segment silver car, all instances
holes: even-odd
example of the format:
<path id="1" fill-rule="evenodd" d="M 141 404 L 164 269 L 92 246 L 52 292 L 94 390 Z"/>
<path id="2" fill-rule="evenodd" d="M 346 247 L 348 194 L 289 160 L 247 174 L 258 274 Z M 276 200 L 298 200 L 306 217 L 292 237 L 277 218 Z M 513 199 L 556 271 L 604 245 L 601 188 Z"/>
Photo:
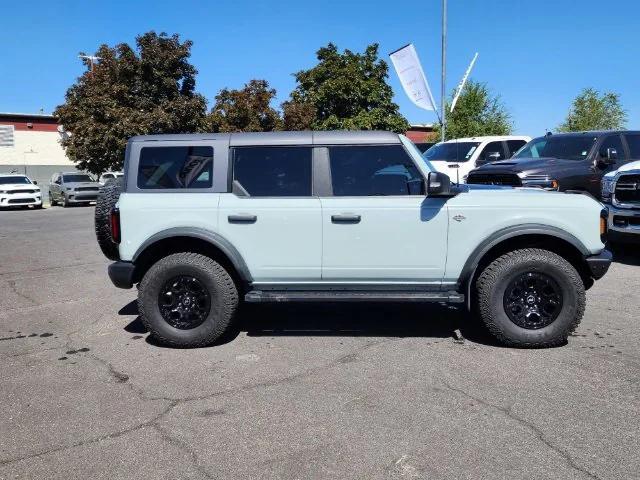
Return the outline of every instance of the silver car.
<path id="1" fill-rule="evenodd" d="M 91 176 L 85 173 L 73 172 L 60 172 L 52 175 L 49 185 L 49 201 L 51 206 L 59 204 L 65 207 L 74 204 L 86 204 L 96 201 L 100 186 Z"/>

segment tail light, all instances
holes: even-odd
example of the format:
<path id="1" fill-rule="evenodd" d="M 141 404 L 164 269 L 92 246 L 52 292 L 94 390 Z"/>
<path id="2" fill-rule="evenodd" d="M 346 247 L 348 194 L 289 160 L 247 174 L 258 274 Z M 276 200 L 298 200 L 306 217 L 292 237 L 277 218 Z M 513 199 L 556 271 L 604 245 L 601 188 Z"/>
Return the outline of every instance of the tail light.
<path id="1" fill-rule="evenodd" d="M 119 244 L 121 239 L 120 222 L 120 215 L 119 210 L 115 207 L 111 209 L 110 216 L 110 223 L 111 237 L 114 242 Z"/>

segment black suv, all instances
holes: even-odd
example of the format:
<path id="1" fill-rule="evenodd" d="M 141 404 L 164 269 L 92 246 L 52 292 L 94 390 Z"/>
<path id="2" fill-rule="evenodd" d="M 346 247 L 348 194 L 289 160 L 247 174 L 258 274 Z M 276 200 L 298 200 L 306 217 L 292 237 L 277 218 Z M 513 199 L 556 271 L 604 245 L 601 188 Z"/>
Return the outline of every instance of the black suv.
<path id="1" fill-rule="evenodd" d="M 587 192 L 596 198 L 600 198 L 602 176 L 630 161 L 640 159 L 640 131 L 591 131 L 574 133 L 552 134 L 533 139 L 507 160 L 489 163 L 471 171 L 468 176 L 467 184 L 482 184 L 536 187 L 550 190 Z"/>

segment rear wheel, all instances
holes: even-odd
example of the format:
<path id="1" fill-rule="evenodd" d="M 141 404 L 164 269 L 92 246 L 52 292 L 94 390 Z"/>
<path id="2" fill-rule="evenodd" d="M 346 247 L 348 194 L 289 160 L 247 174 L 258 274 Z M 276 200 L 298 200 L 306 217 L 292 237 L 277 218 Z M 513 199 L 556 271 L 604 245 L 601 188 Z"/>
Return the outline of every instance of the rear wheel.
<path id="1" fill-rule="evenodd" d="M 238 306 L 238 291 L 229 273 L 219 264 L 209 257 L 199 254 L 184 252 L 170 255 L 160 260 L 151 267 L 144 276 L 139 286 L 138 305 L 142 321 L 154 337 L 162 344 L 178 347 L 199 347 L 212 344 L 226 332 L 231 324 Z"/>
<path id="2" fill-rule="evenodd" d="M 476 283 L 479 313 L 483 321 L 494 336 L 505 345 L 521 347 L 543 347 L 556 346 L 565 343 L 568 336 L 578 325 L 583 315 L 585 306 L 585 289 L 581 277 L 574 267 L 562 257 L 550 251 L 539 249 L 522 249 L 507 253 L 496 259 L 482 271 Z"/>

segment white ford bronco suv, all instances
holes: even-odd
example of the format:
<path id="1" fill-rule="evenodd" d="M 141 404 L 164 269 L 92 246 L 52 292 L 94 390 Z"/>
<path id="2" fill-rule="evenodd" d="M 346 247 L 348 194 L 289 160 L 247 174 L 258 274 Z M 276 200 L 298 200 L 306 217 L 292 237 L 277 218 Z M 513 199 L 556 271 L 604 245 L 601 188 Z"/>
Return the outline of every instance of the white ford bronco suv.
<path id="1" fill-rule="evenodd" d="M 143 322 L 157 341 L 174 346 L 191 347 L 212 344 L 230 327 L 239 302 L 381 301 L 464 302 L 502 343 L 513 346 L 538 347 L 562 344 L 581 319 L 585 306 L 585 290 L 606 273 L 612 258 L 603 245 L 606 223 L 600 204 L 588 196 L 529 189 L 451 184 L 448 176 L 434 169 L 406 137 L 389 132 L 296 132 L 164 135 L 133 137 L 127 144 L 123 182 L 104 185 L 96 209 L 96 234 L 104 253 L 114 261 L 107 270 L 116 287 L 129 288 L 138 283 L 138 307 Z"/>

